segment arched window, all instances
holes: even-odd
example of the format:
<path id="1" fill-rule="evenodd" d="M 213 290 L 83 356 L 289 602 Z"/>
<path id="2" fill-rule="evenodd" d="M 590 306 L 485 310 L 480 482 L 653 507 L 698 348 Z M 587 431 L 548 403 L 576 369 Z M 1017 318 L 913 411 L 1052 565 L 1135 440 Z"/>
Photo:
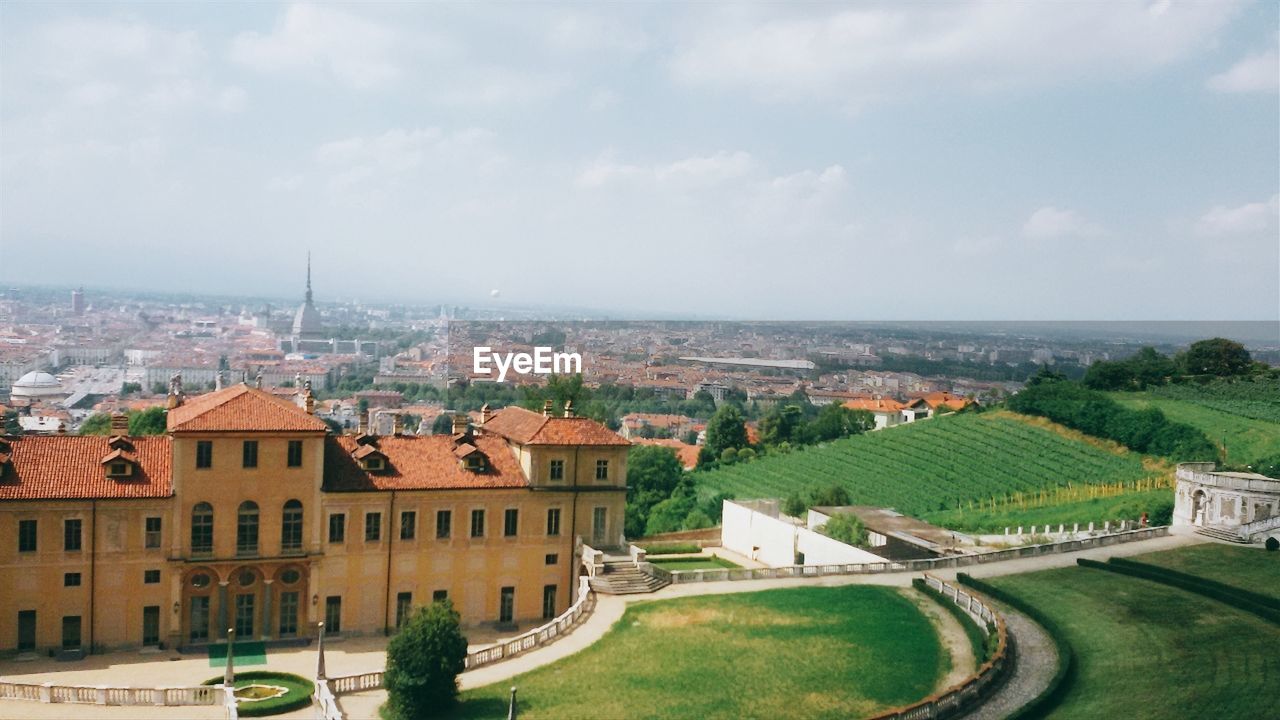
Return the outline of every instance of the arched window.
<path id="1" fill-rule="evenodd" d="M 283 506 L 281 533 L 281 552 L 296 552 L 302 550 L 303 542 L 303 507 L 301 502 L 295 499 L 290 499 Z"/>
<path id="2" fill-rule="evenodd" d="M 257 504 L 251 501 L 245 501 L 238 507 L 237 528 L 237 555 L 256 555 L 258 550 L 259 510 Z"/>
<path id="3" fill-rule="evenodd" d="M 191 550 L 193 554 L 208 554 L 213 552 L 213 507 L 208 503 L 202 502 L 195 505 L 192 510 L 191 525 Z"/>

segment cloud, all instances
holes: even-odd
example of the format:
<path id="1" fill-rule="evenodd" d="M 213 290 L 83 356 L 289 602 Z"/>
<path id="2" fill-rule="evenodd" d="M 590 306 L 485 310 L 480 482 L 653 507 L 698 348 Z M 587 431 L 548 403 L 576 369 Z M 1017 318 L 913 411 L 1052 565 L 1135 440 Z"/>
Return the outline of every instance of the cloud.
<path id="1" fill-rule="evenodd" d="M 689 25 L 671 57 L 670 72 L 677 81 L 690 86 L 745 90 L 764 101 L 831 101 L 854 107 L 909 93 L 960 92 L 1061 84 L 1090 73 L 1137 74 L 1172 63 L 1209 44 L 1235 12 L 1234 3 L 1196 3 L 1167 6 L 1132 3 L 970 3 L 899 4 L 829 8 L 825 6 L 737 6 L 709 10 Z"/>
<path id="2" fill-rule="evenodd" d="M 1198 219 L 1194 226 L 1195 233 L 1204 237 L 1220 237 L 1263 232 L 1272 227 L 1280 210 L 1280 194 L 1271 197 L 1268 201 L 1249 203 L 1235 207 L 1217 206 L 1213 207 Z"/>
<path id="3" fill-rule="evenodd" d="M 1280 87 L 1280 53 L 1274 48 L 1265 52 L 1248 56 L 1239 61 L 1229 69 L 1209 79 L 1208 86 L 1211 90 L 1222 93 L 1276 92 Z"/>
<path id="4" fill-rule="evenodd" d="M 753 169 L 754 162 L 750 154 L 742 151 L 730 152 L 722 152 L 711 155 L 693 156 L 668 163 L 644 165 L 622 163 L 615 160 L 612 152 L 604 153 L 580 172 L 577 178 L 577 185 L 587 188 L 598 187 L 619 181 L 639 178 L 657 186 L 680 186 L 711 185 L 745 175 Z"/>
<path id="5" fill-rule="evenodd" d="M 1025 237 L 1038 240 L 1071 237 L 1086 237 L 1101 234 L 1103 230 L 1100 226 L 1087 220 L 1075 211 L 1061 209 L 1051 206 L 1045 206 L 1034 211 L 1023 226 L 1022 232 Z"/>
<path id="6" fill-rule="evenodd" d="M 321 73 L 342 86 L 360 90 L 387 86 L 401 76 L 401 69 L 391 57 L 398 38 L 389 27 L 330 6 L 294 4 L 289 6 L 271 33 L 243 32 L 233 37 L 230 56 L 233 61 L 264 73 L 282 73 L 302 70 Z"/>

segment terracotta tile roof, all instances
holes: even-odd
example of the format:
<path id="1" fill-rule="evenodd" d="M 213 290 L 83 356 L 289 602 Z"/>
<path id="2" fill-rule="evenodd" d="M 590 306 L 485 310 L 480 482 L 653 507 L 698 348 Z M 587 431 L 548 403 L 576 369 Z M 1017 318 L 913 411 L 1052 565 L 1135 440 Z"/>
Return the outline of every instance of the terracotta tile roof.
<path id="1" fill-rule="evenodd" d="M 487 471 L 479 473 L 465 470 L 454 449 L 460 446 L 451 436 L 401 436 L 381 436 L 376 439 L 376 449 L 387 458 L 386 470 L 373 472 L 365 471 L 351 454 L 359 447 L 354 436 L 331 436 L 326 439 L 324 490 L 330 492 L 388 490 L 491 488 L 521 488 L 529 485 L 516 457 L 505 441 L 497 437 L 473 437 L 469 442 L 485 454 L 489 461 Z"/>
<path id="2" fill-rule="evenodd" d="M 131 475 L 119 478 L 107 478 L 103 459 L 113 453 L 107 436 L 62 435 L 58 436 L 25 436 L 6 438 L 1 441 L 9 446 L 9 463 L 0 479 L 0 500 L 71 499 L 111 499 L 169 497 L 172 493 L 171 462 L 171 438 L 163 435 L 131 438 L 136 464 Z"/>
<path id="3" fill-rule="evenodd" d="M 864 410 L 872 412 L 897 412 L 908 406 L 890 398 L 857 398 L 843 403 L 844 407 L 854 410 Z"/>
<path id="4" fill-rule="evenodd" d="M 329 428 L 325 423 L 288 400 L 241 383 L 225 389 L 187 399 L 182 405 L 169 411 L 167 417 L 167 427 L 170 432 L 213 431 L 325 431 Z"/>
<path id="5" fill-rule="evenodd" d="M 952 410 L 959 410 L 975 402 L 971 399 L 954 395 L 945 391 L 939 391 L 926 394 L 911 403 L 911 407 L 916 407 L 923 403 L 932 409 L 942 406 Z"/>
<path id="6" fill-rule="evenodd" d="M 641 438 L 632 442 L 641 445 L 654 445 L 673 449 L 682 465 L 687 470 L 696 467 L 700 450 L 700 446 L 687 444 L 677 439 L 645 439 Z"/>
<path id="7" fill-rule="evenodd" d="M 588 418 L 549 417 L 518 407 L 507 407 L 494 414 L 483 426 L 484 432 L 498 435 L 523 445 L 602 445 L 629 446 L 629 441 L 598 422 Z"/>

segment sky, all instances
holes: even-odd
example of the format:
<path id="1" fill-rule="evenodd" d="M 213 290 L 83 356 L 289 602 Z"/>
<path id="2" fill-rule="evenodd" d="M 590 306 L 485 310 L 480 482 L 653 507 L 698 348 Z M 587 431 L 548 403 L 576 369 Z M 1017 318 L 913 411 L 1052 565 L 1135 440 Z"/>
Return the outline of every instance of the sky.
<path id="1" fill-rule="evenodd" d="M 1280 2 L 1160 2 L 1071 3 L 521 4 L 0 3 L 0 282 L 294 297 L 302 294 L 306 252 L 312 252 L 316 297 L 590 308 L 639 316 L 697 315 L 752 319 L 1087 319 L 1274 320 L 1280 317 Z"/>

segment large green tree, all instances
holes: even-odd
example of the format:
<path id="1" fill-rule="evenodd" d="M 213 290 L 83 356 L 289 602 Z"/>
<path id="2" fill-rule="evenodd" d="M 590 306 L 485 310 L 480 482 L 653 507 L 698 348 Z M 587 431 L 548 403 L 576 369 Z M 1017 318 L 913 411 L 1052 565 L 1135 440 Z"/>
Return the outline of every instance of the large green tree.
<path id="1" fill-rule="evenodd" d="M 163 407 L 156 406 L 140 411 L 128 411 L 128 433 L 132 436 L 157 435 L 166 432 L 167 411 Z M 83 435 L 109 435 L 111 431 L 111 415 L 107 413 L 96 413 L 85 420 L 81 425 L 79 431 Z"/>
<path id="2" fill-rule="evenodd" d="M 1248 351 L 1240 343 L 1224 338 L 1214 338 L 1193 343 L 1179 358 L 1185 372 L 1192 375 L 1206 374 L 1220 376 L 1229 376 L 1245 374 L 1249 372 L 1252 366 L 1252 359 Z"/>
<path id="3" fill-rule="evenodd" d="M 636 538 L 645 535 L 650 511 L 655 505 L 671 497 L 679 485 L 684 474 L 683 468 L 674 450 L 667 447 L 647 445 L 634 446 L 629 452 L 627 472 L 627 500 L 625 530 L 627 537 Z"/>
<path id="4" fill-rule="evenodd" d="M 701 454 L 712 459 L 718 459 L 726 448 L 741 449 L 748 444 L 745 422 L 741 412 L 736 406 L 727 404 L 719 408 L 708 423 L 704 448 Z"/>
<path id="5" fill-rule="evenodd" d="M 446 715 L 456 701 L 458 691 L 457 677 L 464 669 L 468 644 L 460 629 L 460 616 L 448 599 L 420 607 L 406 622 L 388 644 L 386 654 L 387 660 L 384 682 L 388 696 L 385 716 L 391 720 L 416 720 Z"/>

